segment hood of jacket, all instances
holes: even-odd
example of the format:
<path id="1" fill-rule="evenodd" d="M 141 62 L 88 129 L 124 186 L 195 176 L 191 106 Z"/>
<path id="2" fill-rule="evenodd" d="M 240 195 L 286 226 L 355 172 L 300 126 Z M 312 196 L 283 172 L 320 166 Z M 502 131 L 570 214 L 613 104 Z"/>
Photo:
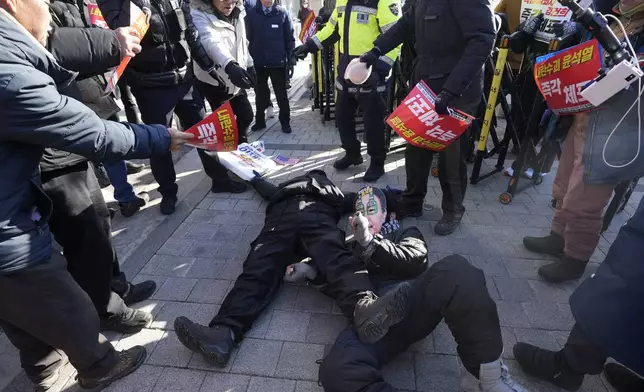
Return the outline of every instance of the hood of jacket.
<path id="1" fill-rule="evenodd" d="M 222 23 L 226 23 L 230 24 L 228 21 L 224 20 L 222 15 L 215 9 L 210 0 L 191 0 L 190 5 L 191 9 L 192 9 L 215 15 Z M 244 10 L 243 4 L 238 1 L 233 12 L 234 13 L 240 12 L 240 11 Z"/>

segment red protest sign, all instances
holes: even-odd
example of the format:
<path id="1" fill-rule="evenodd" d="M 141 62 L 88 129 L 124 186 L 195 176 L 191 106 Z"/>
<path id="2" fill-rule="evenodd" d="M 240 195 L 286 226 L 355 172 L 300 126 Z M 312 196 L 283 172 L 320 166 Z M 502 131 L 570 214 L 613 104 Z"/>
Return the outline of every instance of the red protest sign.
<path id="1" fill-rule="evenodd" d="M 315 21 L 315 15 L 312 10 L 308 15 L 303 24 L 299 36 L 300 42 L 305 42 L 309 39 L 315 35 L 317 28 Z"/>
<path id="2" fill-rule="evenodd" d="M 90 22 L 91 25 L 102 28 L 107 29 L 109 28 L 97 4 L 90 3 L 87 4 Z"/>
<path id="3" fill-rule="evenodd" d="M 420 81 L 411 91 L 405 99 L 393 112 L 386 121 L 394 130 L 410 144 L 423 148 L 435 151 L 441 151 L 463 134 L 470 125 L 473 117 L 459 111 L 449 108 L 449 115 L 440 115 L 434 111 L 436 95 L 424 82 Z"/>
<path id="4" fill-rule="evenodd" d="M 556 114 L 569 114 L 587 111 L 595 107 L 579 94 L 586 84 L 598 76 L 598 71 L 601 66 L 601 50 L 598 40 L 594 39 L 572 47 L 537 58 L 534 69 L 534 76 L 538 87 L 551 110 Z"/>
<path id="5" fill-rule="evenodd" d="M 187 143 L 198 148 L 219 152 L 236 150 L 238 145 L 238 137 L 237 126 L 235 118 L 230 102 L 228 101 L 215 110 L 203 120 L 186 131 L 196 136 L 196 138 Z"/>

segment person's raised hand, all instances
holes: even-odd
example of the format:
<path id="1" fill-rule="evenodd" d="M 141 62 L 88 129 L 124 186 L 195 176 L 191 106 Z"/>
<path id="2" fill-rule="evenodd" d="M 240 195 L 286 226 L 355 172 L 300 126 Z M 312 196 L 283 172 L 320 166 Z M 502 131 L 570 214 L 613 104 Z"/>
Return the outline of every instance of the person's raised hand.
<path id="1" fill-rule="evenodd" d="M 369 220 L 360 212 L 356 212 L 350 219 L 350 224 L 352 228 L 353 233 L 356 240 L 361 246 L 366 247 L 373 239 L 373 235 L 369 231 Z"/>
<path id="2" fill-rule="evenodd" d="M 141 51 L 140 39 L 135 29 L 131 27 L 122 27 L 114 30 L 121 47 L 121 58 L 129 57 L 133 57 Z"/>
<path id="3" fill-rule="evenodd" d="M 182 132 L 174 128 L 167 128 L 171 138 L 171 142 L 170 149 L 172 151 L 178 151 L 188 140 L 192 139 L 196 136 L 190 133 Z"/>

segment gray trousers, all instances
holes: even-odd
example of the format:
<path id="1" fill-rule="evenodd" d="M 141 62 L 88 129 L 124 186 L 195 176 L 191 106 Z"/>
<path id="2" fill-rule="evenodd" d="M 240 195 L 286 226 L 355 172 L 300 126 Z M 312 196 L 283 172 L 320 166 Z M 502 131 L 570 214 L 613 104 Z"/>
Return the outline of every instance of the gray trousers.
<path id="1" fill-rule="evenodd" d="M 99 333 L 99 320 L 98 315 L 89 297 L 78 285 L 67 271 L 65 259 L 55 251 L 49 260 L 42 264 L 7 275 L 0 275 L 0 324 L 11 342 L 19 349 L 22 367 L 33 382 L 37 383 L 48 377 L 64 363 L 65 353 L 70 362 L 77 370 L 80 376 L 95 377 L 107 374 L 117 362 L 115 350 L 105 337 Z"/>

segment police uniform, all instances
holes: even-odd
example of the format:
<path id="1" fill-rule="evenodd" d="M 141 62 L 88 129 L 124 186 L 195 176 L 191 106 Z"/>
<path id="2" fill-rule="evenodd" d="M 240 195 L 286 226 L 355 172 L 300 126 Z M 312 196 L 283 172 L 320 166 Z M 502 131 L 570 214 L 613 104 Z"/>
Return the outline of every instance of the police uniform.
<path id="1" fill-rule="evenodd" d="M 215 64 L 203 48 L 191 18 L 189 0 L 133 0 L 135 4 L 141 8 L 146 7 L 151 10 L 150 27 L 141 41 L 142 51 L 131 59 L 124 75 L 138 104 L 143 122 L 147 124 L 162 124 L 171 127 L 175 111 L 183 128 L 187 129 L 202 120 L 205 116 L 202 96 L 195 87 L 195 81 L 190 64 L 191 57 L 203 70 L 216 76 Z M 178 189 L 171 151 L 166 154 L 150 158 L 151 170 L 159 186 L 158 190 L 162 194 L 161 211 L 166 214 L 174 212 Z M 129 0 L 98 0 L 98 4 L 107 23 L 112 29 L 130 25 L 130 14 L 123 9 L 129 9 Z M 213 191 L 217 187 L 219 182 L 226 183 L 230 181 L 224 168 L 213 155 L 199 149 L 199 154 L 206 173 L 213 179 Z"/>
<path id="2" fill-rule="evenodd" d="M 379 35 L 392 27 L 400 17 L 400 0 L 338 0 L 335 8 L 324 28 L 304 44 L 309 52 L 315 52 L 324 46 L 339 42 L 339 52 L 338 77 L 335 84 L 338 91 L 338 98 L 335 106 L 337 124 L 346 156 L 333 165 L 338 169 L 344 169 L 353 164 L 360 163 L 360 143 L 357 139 L 354 120 L 356 110 L 359 104 L 364 116 L 365 134 L 367 145 L 367 151 L 371 158 L 371 164 L 367 174 L 373 167 L 383 170 L 386 154 L 384 127 L 385 104 L 381 94 L 386 90 L 385 79 L 399 54 L 399 46 L 393 49 L 385 55 L 381 56 L 374 65 L 374 78 L 359 87 L 344 78 L 345 70 L 350 61 L 356 58 L 373 47 L 373 42 Z"/>

